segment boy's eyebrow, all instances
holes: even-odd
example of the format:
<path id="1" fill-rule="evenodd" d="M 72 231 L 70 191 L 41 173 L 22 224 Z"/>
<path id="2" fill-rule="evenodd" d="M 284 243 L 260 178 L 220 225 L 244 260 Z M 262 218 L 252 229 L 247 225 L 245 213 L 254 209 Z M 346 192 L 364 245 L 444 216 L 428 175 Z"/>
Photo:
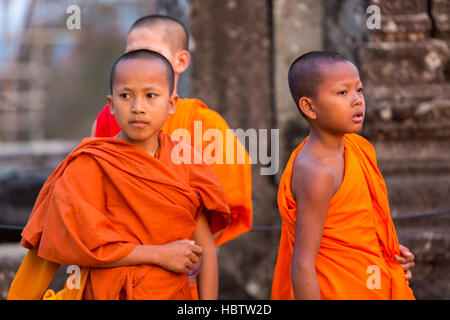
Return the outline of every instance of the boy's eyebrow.
<path id="1" fill-rule="evenodd" d="M 344 81 L 338 81 L 334 82 L 334 85 L 347 85 L 345 86 L 356 84 L 361 84 L 362 86 L 362 82 L 359 78 L 357 81 L 348 81 L 342 80 Z"/>
<path id="2" fill-rule="evenodd" d="M 118 90 L 122 90 L 131 91 L 131 89 L 125 86 L 126 87 L 119 87 Z"/>
<path id="3" fill-rule="evenodd" d="M 161 89 L 161 87 L 159 86 L 149 86 L 142 89 L 143 90 L 145 91 L 150 90 Z M 127 86 L 122 86 L 124 87 L 118 87 L 118 90 L 122 90 L 131 91 L 133 90 L 131 88 Z"/>
<path id="4" fill-rule="evenodd" d="M 143 88 L 143 90 L 147 91 L 148 90 L 160 89 L 159 90 L 162 88 L 159 86 L 151 86 Z"/>

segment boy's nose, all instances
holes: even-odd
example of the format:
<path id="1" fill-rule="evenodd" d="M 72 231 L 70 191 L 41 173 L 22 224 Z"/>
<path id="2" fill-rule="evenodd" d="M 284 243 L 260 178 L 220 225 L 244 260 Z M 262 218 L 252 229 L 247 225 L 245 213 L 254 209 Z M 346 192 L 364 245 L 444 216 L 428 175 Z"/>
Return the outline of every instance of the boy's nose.
<path id="1" fill-rule="evenodd" d="M 359 105 L 363 104 L 364 100 L 364 98 L 357 94 L 354 95 L 353 103 L 351 104 L 355 105 L 359 106 Z"/>
<path id="2" fill-rule="evenodd" d="M 144 112 L 144 108 L 143 108 L 141 103 L 135 101 L 132 106 L 131 112 L 132 111 L 134 113 L 142 113 Z"/>

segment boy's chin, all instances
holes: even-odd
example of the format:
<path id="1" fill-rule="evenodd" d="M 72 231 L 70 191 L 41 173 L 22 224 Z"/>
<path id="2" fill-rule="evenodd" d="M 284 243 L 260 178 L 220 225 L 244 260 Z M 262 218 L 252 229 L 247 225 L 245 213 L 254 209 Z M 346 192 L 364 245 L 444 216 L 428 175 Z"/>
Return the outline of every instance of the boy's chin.
<path id="1" fill-rule="evenodd" d="M 361 124 L 362 125 L 355 126 L 355 127 L 348 130 L 348 132 L 346 132 L 347 134 L 358 133 L 362 131 L 363 125 Z"/>
<path id="2" fill-rule="evenodd" d="M 124 140 L 126 140 L 132 143 L 141 143 L 146 141 L 152 138 L 155 134 L 138 134 L 134 132 L 128 133 L 124 132 L 123 136 Z M 156 134 L 157 135 L 157 132 Z"/>

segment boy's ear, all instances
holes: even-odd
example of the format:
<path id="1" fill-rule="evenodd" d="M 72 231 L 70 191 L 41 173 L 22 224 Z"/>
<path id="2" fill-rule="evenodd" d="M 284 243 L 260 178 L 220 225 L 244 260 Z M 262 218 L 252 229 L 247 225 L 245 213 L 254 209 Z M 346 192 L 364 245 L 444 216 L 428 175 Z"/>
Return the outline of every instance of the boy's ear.
<path id="1" fill-rule="evenodd" d="M 189 66 L 190 62 L 190 53 L 186 50 L 182 50 L 177 53 L 176 58 L 174 69 L 174 71 L 176 74 L 180 74 L 186 70 Z"/>
<path id="2" fill-rule="evenodd" d="M 301 112 L 307 117 L 313 120 L 315 120 L 317 117 L 316 111 L 311 99 L 307 97 L 301 97 L 298 103 L 298 106 Z"/>
<path id="3" fill-rule="evenodd" d="M 114 113 L 113 100 L 111 95 L 108 95 L 107 97 L 107 101 L 110 107 L 110 113 L 114 115 Z"/>
<path id="4" fill-rule="evenodd" d="M 172 94 L 171 98 L 170 96 L 169 105 L 168 114 L 172 115 L 175 114 L 178 100 L 179 98 L 177 94 Z"/>

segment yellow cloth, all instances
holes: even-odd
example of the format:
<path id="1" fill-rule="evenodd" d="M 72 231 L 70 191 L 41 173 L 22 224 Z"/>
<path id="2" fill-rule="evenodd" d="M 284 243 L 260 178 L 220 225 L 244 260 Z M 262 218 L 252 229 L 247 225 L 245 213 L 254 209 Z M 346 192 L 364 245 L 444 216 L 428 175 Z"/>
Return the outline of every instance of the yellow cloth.
<path id="1" fill-rule="evenodd" d="M 56 263 L 40 258 L 37 254 L 38 250 L 37 248 L 32 248 L 26 255 L 11 285 L 7 300 L 14 300 L 81 300 L 82 294 L 89 272 L 89 268 L 81 268 L 80 273 L 80 289 L 70 289 L 65 286 L 65 288 L 57 293 L 50 289 L 46 290 L 57 271 L 60 265 Z"/>

